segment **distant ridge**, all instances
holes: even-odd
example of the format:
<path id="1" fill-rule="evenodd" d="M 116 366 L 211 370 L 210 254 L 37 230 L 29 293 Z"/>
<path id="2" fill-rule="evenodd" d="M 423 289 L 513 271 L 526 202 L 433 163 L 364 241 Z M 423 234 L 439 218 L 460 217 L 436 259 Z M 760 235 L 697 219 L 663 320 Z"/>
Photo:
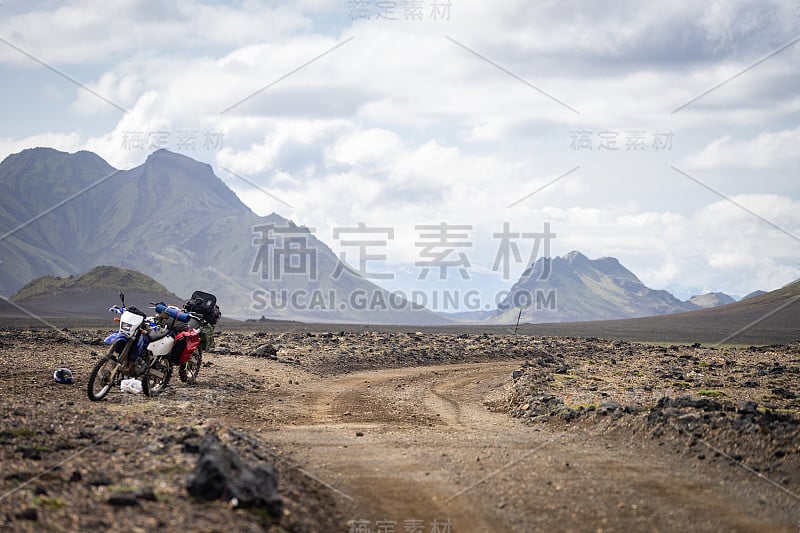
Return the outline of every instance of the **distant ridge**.
<path id="1" fill-rule="evenodd" d="M 762 295 L 768 293 L 765 291 L 761 290 L 757 290 L 747 294 L 747 295 L 741 298 L 741 300 L 745 300 L 753 297 Z"/>
<path id="2" fill-rule="evenodd" d="M 688 343 L 698 342 L 714 345 L 723 341 L 727 344 L 759 345 L 784 344 L 800 341 L 800 279 L 779 289 L 723 306 L 667 315 L 619 320 L 584 322 L 577 322 L 566 324 L 532 324 L 521 326 L 520 331 L 527 334 L 546 335 L 594 336 L 610 339 L 623 339 L 633 341 Z"/>

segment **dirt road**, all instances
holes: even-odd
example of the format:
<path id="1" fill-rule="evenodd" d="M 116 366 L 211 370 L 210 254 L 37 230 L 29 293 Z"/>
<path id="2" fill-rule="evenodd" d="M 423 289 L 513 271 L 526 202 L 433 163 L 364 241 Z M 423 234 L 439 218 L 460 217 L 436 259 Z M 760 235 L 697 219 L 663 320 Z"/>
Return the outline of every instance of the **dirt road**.
<path id="1" fill-rule="evenodd" d="M 797 531 L 800 511 L 796 500 L 721 458 L 697 459 L 698 451 L 687 454 L 684 442 L 674 448 L 652 440 L 606 431 L 604 427 L 584 428 L 524 424 L 493 410 L 506 397 L 510 374 L 519 363 L 483 363 L 362 372 L 335 378 L 320 378 L 293 367 L 237 359 L 237 370 L 255 376 L 266 373 L 282 387 L 266 387 L 265 395 L 250 398 L 254 416 L 229 422 L 243 424 L 255 435 L 289 453 L 306 472 L 329 486 L 354 531 L 401 531 L 423 524 L 423 531 L 471 531 L 534 531 L 538 530 L 609 531 L 660 530 L 759 531 Z"/>

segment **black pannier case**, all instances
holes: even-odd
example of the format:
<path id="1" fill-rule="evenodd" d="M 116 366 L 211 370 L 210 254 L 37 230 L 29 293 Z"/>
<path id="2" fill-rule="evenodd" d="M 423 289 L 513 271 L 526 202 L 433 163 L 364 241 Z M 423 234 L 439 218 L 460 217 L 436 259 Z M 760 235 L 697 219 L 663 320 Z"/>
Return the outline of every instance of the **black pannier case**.
<path id="1" fill-rule="evenodd" d="M 206 322 L 213 325 L 217 322 L 221 315 L 219 308 L 216 303 L 216 297 L 212 294 L 201 291 L 194 291 L 184 307 L 186 311 L 201 315 Z"/>

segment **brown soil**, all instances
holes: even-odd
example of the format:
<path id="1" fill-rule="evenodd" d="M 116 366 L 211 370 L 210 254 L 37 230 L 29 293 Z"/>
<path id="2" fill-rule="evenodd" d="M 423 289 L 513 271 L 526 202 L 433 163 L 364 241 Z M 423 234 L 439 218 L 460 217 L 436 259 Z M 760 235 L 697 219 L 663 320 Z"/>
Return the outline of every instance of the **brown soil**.
<path id="1" fill-rule="evenodd" d="M 797 345 L 766 350 L 705 350 L 684 346 L 671 349 L 584 339 L 547 339 L 519 336 L 445 335 L 406 333 L 222 333 L 218 338 L 218 353 L 209 353 L 198 384 L 190 387 L 176 381 L 161 397 L 152 399 L 115 392 L 102 404 L 89 403 L 84 389 L 88 372 L 102 347 L 70 342 L 49 331 L 7 330 L 0 332 L 0 396 L 4 418 L 0 440 L 0 519 L 6 529 L 65 531 L 116 528 L 127 531 L 182 530 L 367 531 L 403 531 L 421 523 L 424 531 L 492 531 L 607 530 L 796 531 L 800 520 L 797 412 L 800 358 Z M 197 503 L 185 492 L 185 478 L 196 462 L 191 428 L 216 433 L 247 459 L 275 462 L 286 510 L 277 524 L 259 513 L 231 509 L 225 502 Z M 74 386 L 54 384 L 51 372 L 66 365 L 77 374 Z M 719 411 L 672 401 L 683 396 L 718 401 Z M 248 354 L 267 342 L 278 347 L 277 358 L 258 358 Z M 72 337 L 95 342 L 102 331 L 80 331 Z M 667 372 L 681 372 L 683 379 L 662 376 Z"/>

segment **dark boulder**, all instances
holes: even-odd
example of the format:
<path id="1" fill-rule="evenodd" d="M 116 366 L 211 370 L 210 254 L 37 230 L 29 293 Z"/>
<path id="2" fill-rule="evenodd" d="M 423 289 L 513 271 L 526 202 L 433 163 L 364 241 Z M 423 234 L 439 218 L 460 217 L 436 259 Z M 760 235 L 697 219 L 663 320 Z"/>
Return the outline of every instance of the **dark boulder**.
<path id="1" fill-rule="evenodd" d="M 214 434 L 207 434 L 204 439 L 196 468 L 187 478 L 187 490 L 193 497 L 203 500 L 214 500 L 235 501 L 237 507 L 264 509 L 273 517 L 279 517 L 282 511 L 282 503 L 277 488 L 277 479 L 274 467 L 270 464 L 246 464 L 235 451 L 220 442 Z"/>

